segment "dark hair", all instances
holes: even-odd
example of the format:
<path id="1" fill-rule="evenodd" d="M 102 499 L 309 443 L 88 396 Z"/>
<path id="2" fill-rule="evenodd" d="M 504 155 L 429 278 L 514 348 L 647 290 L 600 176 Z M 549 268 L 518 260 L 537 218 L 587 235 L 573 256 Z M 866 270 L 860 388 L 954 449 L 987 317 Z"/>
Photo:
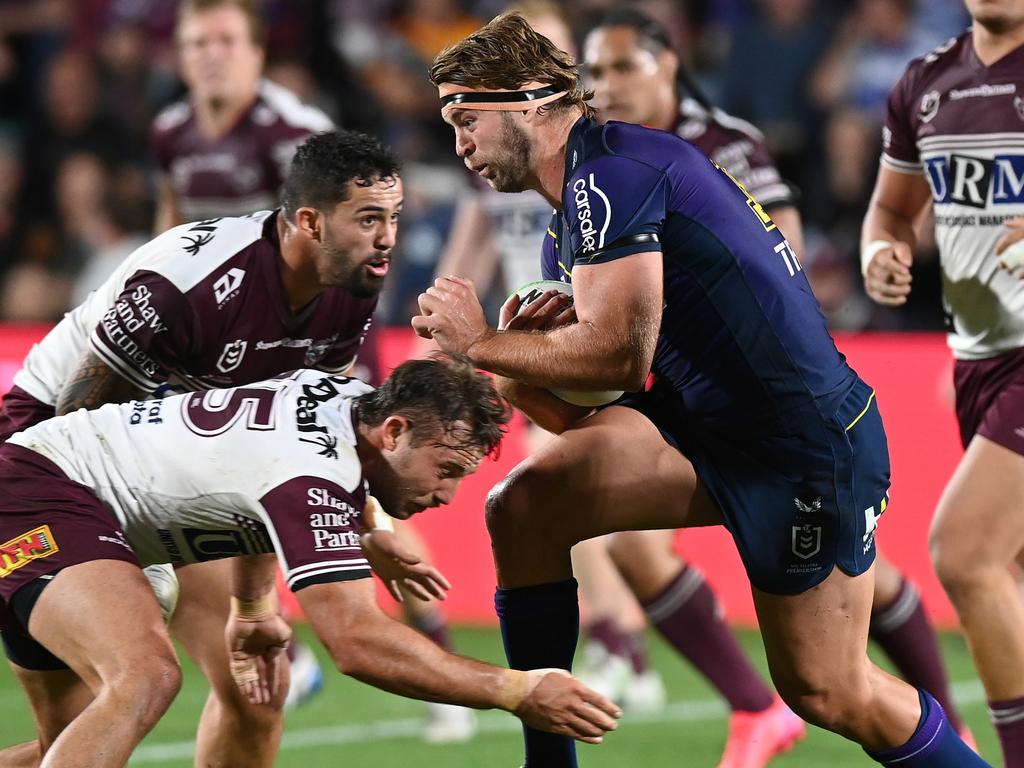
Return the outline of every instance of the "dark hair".
<path id="1" fill-rule="evenodd" d="M 632 7 L 620 7 L 607 13 L 594 29 L 613 27 L 626 27 L 634 30 L 639 41 L 644 44 L 656 54 L 664 50 L 672 50 L 671 38 L 665 26 L 639 9 Z M 678 85 L 684 90 L 708 112 L 712 112 L 713 104 L 684 65 L 680 61 L 677 72 Z"/>
<path id="2" fill-rule="evenodd" d="M 476 88 L 515 90 L 527 83 L 535 81 L 548 84 L 557 91 L 567 91 L 566 95 L 549 106 L 551 110 L 577 105 L 588 119 L 594 117 L 594 109 L 587 103 L 593 96 L 593 92 L 582 89 L 578 67 L 572 56 L 556 48 L 548 38 L 536 32 L 521 14 L 513 11 L 500 14 L 480 29 L 440 52 L 430 68 L 430 80 L 436 86 L 447 83 Z"/>
<path id="3" fill-rule="evenodd" d="M 379 388 L 358 398 L 358 420 L 369 426 L 378 426 L 390 415 L 402 415 L 412 423 L 414 445 L 426 442 L 442 443 L 456 450 L 467 451 L 481 451 L 488 456 L 496 452 L 512 414 L 510 406 L 496 391 L 490 378 L 481 372 L 464 356 L 434 353 L 426 358 L 406 361 L 395 368 Z"/>
<path id="4" fill-rule="evenodd" d="M 226 7 L 236 7 L 244 14 L 248 22 L 251 42 L 260 47 L 264 46 L 266 34 L 266 27 L 262 16 L 254 0 L 184 0 L 178 8 L 177 27 L 179 31 L 186 17 L 195 14 Z"/>
<path id="5" fill-rule="evenodd" d="M 369 186 L 380 180 L 397 179 L 400 163 L 396 155 L 373 137 L 353 131 L 337 130 L 312 136 L 297 148 L 283 186 L 281 200 L 286 216 L 291 217 L 300 207 L 307 206 L 327 211 L 349 197 L 349 181 L 361 186 Z"/>

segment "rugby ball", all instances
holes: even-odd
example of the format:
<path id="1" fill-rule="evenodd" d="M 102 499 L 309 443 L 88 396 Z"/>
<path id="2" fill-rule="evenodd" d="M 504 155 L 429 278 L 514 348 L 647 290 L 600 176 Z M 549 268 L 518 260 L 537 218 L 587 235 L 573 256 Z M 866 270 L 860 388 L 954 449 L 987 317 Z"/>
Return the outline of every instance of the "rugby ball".
<path id="1" fill-rule="evenodd" d="M 608 404 L 622 396 L 624 392 L 615 390 L 597 391 L 561 389 L 553 388 L 549 390 L 559 398 L 571 404 L 587 407 L 595 407 Z M 572 297 L 572 288 L 571 284 L 553 280 L 542 280 L 529 283 L 514 291 L 521 301 L 517 312 L 530 305 L 548 291 L 555 290 Z"/>

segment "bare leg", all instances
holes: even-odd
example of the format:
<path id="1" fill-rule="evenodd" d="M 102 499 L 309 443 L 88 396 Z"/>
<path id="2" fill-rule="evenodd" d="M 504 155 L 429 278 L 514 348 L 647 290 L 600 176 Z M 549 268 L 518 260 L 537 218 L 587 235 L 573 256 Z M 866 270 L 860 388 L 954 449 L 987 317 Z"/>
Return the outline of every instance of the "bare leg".
<path id="1" fill-rule="evenodd" d="M 842 735 L 873 751 L 892 749 L 906 743 L 916 730 L 921 713 L 917 690 L 906 683 L 882 671 L 869 661 L 866 651 L 874 579 L 872 571 L 855 578 L 844 574 L 837 568 L 823 583 L 800 595 L 790 596 L 772 595 L 753 589 L 754 599 L 771 673 L 777 689 L 790 707 L 805 720 Z"/>
<path id="2" fill-rule="evenodd" d="M 230 675 L 224 632 L 230 606 L 230 561 L 226 559 L 187 566 L 176 570 L 181 588 L 178 605 L 171 623 L 171 632 L 210 682 L 211 690 L 202 713 L 197 734 L 195 765 L 202 768 L 215 768 L 272 766 L 279 747 L 283 724 L 282 708 L 288 685 L 281 685 L 273 703 L 266 705 L 253 705 L 244 699 Z"/>
<path id="3" fill-rule="evenodd" d="M 181 685 L 180 670 L 158 605 L 148 582 L 139 567 L 121 561 L 103 560 L 71 566 L 59 572 L 41 595 L 30 617 L 29 630 L 33 637 L 61 659 L 95 692 L 95 698 L 59 735 L 46 752 L 41 768 L 80 768 L 124 765 L 135 747 L 167 709 Z"/>
<path id="4" fill-rule="evenodd" d="M 46 751 L 68 724 L 84 710 L 92 700 L 92 693 L 72 670 L 30 670 L 11 663 L 11 669 L 28 697 L 34 716 L 38 737 L 36 741 L 28 742 L 0 750 L 0 763 L 7 768 L 34 768 L 39 765 Z"/>
<path id="5" fill-rule="evenodd" d="M 1024 546 L 1024 525 L 1021 521 L 1020 507 L 1024 494 L 1024 458 L 982 437 L 974 437 L 941 498 L 931 532 L 931 552 L 936 571 L 957 611 L 965 631 L 973 658 L 990 700 L 1006 700 L 1024 697 L 1024 604 L 1008 567 Z"/>

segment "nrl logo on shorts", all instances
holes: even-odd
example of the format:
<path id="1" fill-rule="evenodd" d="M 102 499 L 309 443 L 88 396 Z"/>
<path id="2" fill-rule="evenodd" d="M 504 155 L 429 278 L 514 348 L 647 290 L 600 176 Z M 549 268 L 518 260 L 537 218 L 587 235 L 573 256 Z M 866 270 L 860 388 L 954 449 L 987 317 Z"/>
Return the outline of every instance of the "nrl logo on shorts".
<path id="1" fill-rule="evenodd" d="M 60 550 L 48 526 L 43 525 L 1 544 L 0 545 L 0 578 L 5 578 L 18 569 L 35 560 L 49 556 Z"/>
<path id="2" fill-rule="evenodd" d="M 919 117 L 922 122 L 927 123 L 933 119 L 937 113 L 940 105 L 941 97 L 939 91 L 934 90 L 927 93 L 922 97 L 919 114 Z"/>
<path id="3" fill-rule="evenodd" d="M 222 353 L 216 364 L 217 369 L 223 373 L 228 373 L 238 368 L 241 363 L 247 348 L 247 340 L 236 340 L 226 344 Z"/>
<path id="4" fill-rule="evenodd" d="M 822 527 L 808 524 L 798 526 L 792 526 L 791 530 L 792 550 L 793 554 L 802 559 L 806 560 L 818 554 L 821 548 Z"/>

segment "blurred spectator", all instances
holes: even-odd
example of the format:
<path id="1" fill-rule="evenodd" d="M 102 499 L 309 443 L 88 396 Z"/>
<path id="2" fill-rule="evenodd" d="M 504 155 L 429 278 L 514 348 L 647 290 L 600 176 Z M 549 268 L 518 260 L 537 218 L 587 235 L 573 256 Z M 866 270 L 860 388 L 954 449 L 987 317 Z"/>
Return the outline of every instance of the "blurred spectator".
<path id="1" fill-rule="evenodd" d="M 291 91 L 261 78 L 264 61 L 264 24 L 252 2 L 186 0 L 179 17 L 178 36 L 182 77 L 189 89 L 188 99 L 164 109 L 154 122 L 152 142 L 163 176 L 159 184 L 156 228 L 158 232 L 185 221 L 229 215 L 238 215 L 275 206 L 284 174 L 297 145 L 312 133 L 329 129 L 333 125 L 327 116 L 315 108 L 302 104 Z"/>

